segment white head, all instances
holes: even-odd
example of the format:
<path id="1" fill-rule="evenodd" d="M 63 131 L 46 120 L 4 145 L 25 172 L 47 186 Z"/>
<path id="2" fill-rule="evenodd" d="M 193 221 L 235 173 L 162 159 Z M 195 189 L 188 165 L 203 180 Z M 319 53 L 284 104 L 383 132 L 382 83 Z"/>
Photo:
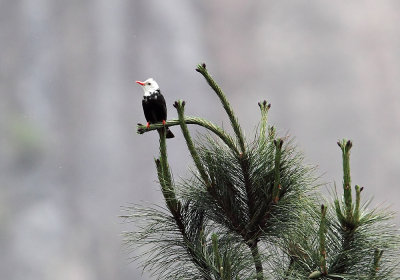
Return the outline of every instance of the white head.
<path id="1" fill-rule="evenodd" d="M 144 90 L 144 94 L 145 96 L 149 96 L 154 92 L 159 89 L 159 87 L 157 83 L 153 78 L 150 78 L 143 82 L 139 81 L 137 81 L 135 82 L 142 86 L 143 90 Z"/>

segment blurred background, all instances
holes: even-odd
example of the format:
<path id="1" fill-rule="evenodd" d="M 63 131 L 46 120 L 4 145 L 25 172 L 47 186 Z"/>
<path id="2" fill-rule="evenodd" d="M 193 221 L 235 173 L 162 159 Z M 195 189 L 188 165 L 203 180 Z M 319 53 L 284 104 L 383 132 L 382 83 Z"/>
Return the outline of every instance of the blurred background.
<path id="1" fill-rule="evenodd" d="M 247 135 L 251 136 L 259 120 L 258 101 L 266 99 L 272 103 L 269 120 L 283 134 L 288 133 L 294 136 L 308 163 L 318 165 L 322 183 L 341 185 L 341 153 L 335 142 L 342 137 L 353 139 L 352 162 L 352 182 L 365 187 L 365 198 L 374 196 L 374 204 L 391 205 L 393 210 L 399 211 L 400 148 L 400 1 L 336 1 L 302 0 L 259 1 L 115 0 L 82 1 L 26 0 L 1 0 L 0 5 L 0 273 L 2 279 L 18 280 L 32 279 L 87 280 L 120 279 L 155 279 L 137 268 L 122 245 L 121 231 L 133 229 L 134 225 L 124 224 L 119 217 L 122 205 L 162 203 L 153 160 L 158 153 L 158 136 L 154 133 L 136 135 L 136 122 L 145 122 L 141 106 L 142 90 L 134 81 L 152 77 L 157 80 L 167 100 L 170 118 L 176 118 L 176 111 L 171 105 L 177 99 L 186 99 L 186 114 L 205 117 L 228 129 L 229 123 L 216 97 L 201 76 L 194 71 L 196 64 L 205 61 L 209 70 L 227 94 Z M 179 129 L 174 127 L 175 139 L 168 141 L 170 162 L 176 180 L 188 175 L 187 167 L 192 164 Z"/>

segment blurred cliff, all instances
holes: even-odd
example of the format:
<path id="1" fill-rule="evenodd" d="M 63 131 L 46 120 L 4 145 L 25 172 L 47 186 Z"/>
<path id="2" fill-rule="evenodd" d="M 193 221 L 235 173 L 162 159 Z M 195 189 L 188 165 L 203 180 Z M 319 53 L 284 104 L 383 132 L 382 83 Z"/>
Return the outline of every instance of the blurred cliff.
<path id="1" fill-rule="evenodd" d="M 133 229 L 118 218 L 122 206 L 143 201 L 158 203 L 161 199 L 157 184 L 153 158 L 159 151 L 156 134 L 135 135 L 136 122 L 144 122 L 141 105 L 142 91 L 133 81 L 153 77 L 158 81 L 169 105 L 169 118 L 177 117 L 171 103 L 180 98 L 187 100 L 186 113 L 203 116 L 228 127 L 228 122 L 215 96 L 194 69 L 197 63 L 204 61 L 230 99 L 245 130 L 250 136 L 259 118 L 257 101 L 265 99 L 272 103 L 270 119 L 281 131 L 295 136 L 309 163 L 318 165 L 324 182 L 341 184 L 340 150 L 336 145 L 337 138 L 347 137 L 354 141 L 352 161 L 353 182 L 365 187 L 367 195 L 375 197 L 374 203 L 386 202 L 398 211 L 400 171 L 400 35 L 400 3 L 396 0 L 349 3 L 330 1 L 209 1 L 101 0 L 97 1 L 3 0 L 0 5 L 0 268 L 2 279 L 88 279 L 151 279 L 132 264 L 122 246 L 121 231 Z M 168 142 L 171 164 L 176 179 L 185 175 L 190 162 L 179 130 L 175 128 L 177 137 Z"/>

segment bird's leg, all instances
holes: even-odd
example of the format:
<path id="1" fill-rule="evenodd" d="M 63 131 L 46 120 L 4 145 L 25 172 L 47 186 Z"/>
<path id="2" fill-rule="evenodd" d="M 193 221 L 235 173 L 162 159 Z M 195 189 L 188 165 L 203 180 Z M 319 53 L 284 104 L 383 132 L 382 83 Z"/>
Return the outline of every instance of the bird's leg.
<path id="1" fill-rule="evenodd" d="M 147 130 L 150 126 L 150 123 L 148 121 L 146 126 Z"/>

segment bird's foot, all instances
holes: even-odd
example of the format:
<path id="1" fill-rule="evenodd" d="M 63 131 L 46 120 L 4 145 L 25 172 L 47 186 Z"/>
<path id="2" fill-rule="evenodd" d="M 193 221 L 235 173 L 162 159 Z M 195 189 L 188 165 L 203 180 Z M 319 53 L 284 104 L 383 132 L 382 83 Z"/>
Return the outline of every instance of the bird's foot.
<path id="1" fill-rule="evenodd" d="M 150 125 L 150 124 L 151 123 L 147 122 L 146 128 L 149 129 Z"/>
<path id="2" fill-rule="evenodd" d="M 166 121 L 164 120 L 162 122 L 164 126 L 166 123 Z"/>

